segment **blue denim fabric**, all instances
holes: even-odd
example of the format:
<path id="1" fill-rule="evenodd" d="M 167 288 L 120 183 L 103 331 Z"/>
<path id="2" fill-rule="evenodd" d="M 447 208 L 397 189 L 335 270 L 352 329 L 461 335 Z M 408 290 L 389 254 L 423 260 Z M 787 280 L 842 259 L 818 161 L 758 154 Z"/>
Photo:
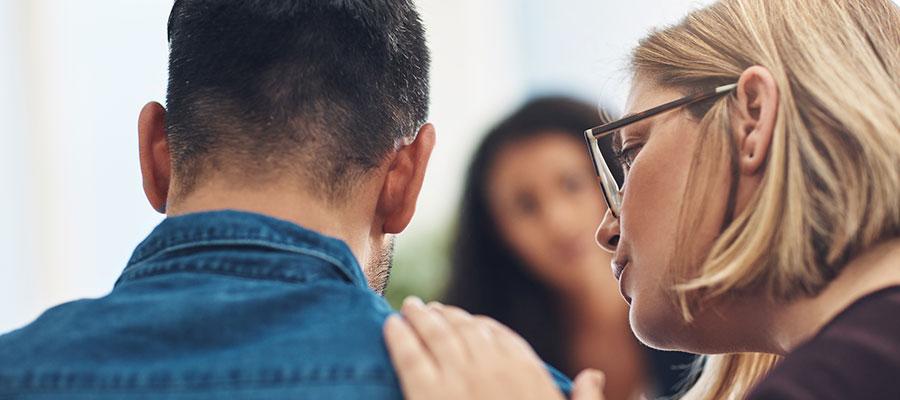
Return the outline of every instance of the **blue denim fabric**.
<path id="1" fill-rule="evenodd" d="M 360 267 L 346 244 L 287 222 L 260 215 L 233 211 L 218 211 L 167 218 L 138 246 L 111 293 L 102 298 L 78 300 L 51 308 L 31 324 L 0 337 L 0 398 L 31 399 L 357 399 L 398 399 L 402 396 L 380 333 L 384 319 L 393 312 L 387 303 L 368 288 Z M 551 369 L 556 381 L 567 393 L 571 382 Z"/>

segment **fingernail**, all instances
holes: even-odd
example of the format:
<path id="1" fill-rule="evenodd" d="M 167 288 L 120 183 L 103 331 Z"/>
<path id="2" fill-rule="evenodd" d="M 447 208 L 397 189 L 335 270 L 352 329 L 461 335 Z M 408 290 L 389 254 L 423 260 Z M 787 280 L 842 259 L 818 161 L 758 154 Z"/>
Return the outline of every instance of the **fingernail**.
<path id="1" fill-rule="evenodd" d="M 434 301 L 432 301 L 428 303 L 428 306 L 431 308 L 437 309 L 439 310 L 443 308 L 443 304 L 439 303 L 441 302 Z"/>
<path id="2" fill-rule="evenodd" d="M 605 376 L 602 372 L 594 370 L 586 370 L 577 376 L 575 384 L 579 386 L 579 383 L 583 385 L 588 385 L 593 388 L 599 391 L 603 390 L 605 383 Z"/>
<path id="3" fill-rule="evenodd" d="M 598 374 L 592 374 L 591 376 L 593 385 L 597 388 L 597 389 L 602 391 L 605 385 L 605 375 L 601 373 L 596 373 Z"/>
<path id="4" fill-rule="evenodd" d="M 593 379 L 595 386 L 598 390 L 603 390 L 605 385 L 605 375 L 601 374 L 594 376 Z"/>
<path id="5" fill-rule="evenodd" d="M 386 320 L 385 325 L 388 326 L 392 326 L 396 325 L 401 322 L 401 319 L 398 314 L 391 314 Z"/>
<path id="6" fill-rule="evenodd" d="M 418 308 L 423 308 L 425 307 L 424 303 L 419 297 L 415 296 L 408 296 L 404 301 L 404 305 L 407 306 Z"/>

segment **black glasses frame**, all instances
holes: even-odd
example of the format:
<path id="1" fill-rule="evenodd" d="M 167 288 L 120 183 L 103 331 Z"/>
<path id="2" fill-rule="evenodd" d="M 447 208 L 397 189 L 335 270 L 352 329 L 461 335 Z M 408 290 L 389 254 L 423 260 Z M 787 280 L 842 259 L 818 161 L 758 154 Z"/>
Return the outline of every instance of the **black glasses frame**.
<path id="1" fill-rule="evenodd" d="M 599 182 L 609 209 L 614 218 L 618 218 L 620 214 L 622 199 L 620 188 L 602 154 L 598 143 L 599 139 L 611 134 L 620 129 L 640 121 L 680 107 L 706 100 L 731 91 L 736 88 L 738 84 L 734 83 L 717 87 L 710 90 L 698 92 L 626 117 L 584 131 L 585 138 Z"/>

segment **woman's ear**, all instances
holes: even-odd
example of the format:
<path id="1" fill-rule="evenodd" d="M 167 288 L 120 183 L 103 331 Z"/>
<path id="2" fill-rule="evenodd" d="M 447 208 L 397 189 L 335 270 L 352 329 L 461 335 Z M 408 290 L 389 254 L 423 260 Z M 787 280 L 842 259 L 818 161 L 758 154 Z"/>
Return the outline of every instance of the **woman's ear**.
<path id="1" fill-rule="evenodd" d="M 416 204 L 423 182 L 428 162 L 435 143 L 435 127 L 430 123 L 422 126 L 413 142 L 400 148 L 390 162 L 379 196 L 376 212 L 379 219 L 383 222 L 382 229 L 384 233 L 393 234 L 403 231 L 411 220 L 415 210 Z"/>
<path id="2" fill-rule="evenodd" d="M 760 66 L 753 66 L 746 69 L 740 76 L 736 90 L 736 106 L 732 115 L 732 127 L 738 148 L 738 163 L 741 174 L 746 175 L 757 175 L 763 172 L 776 123 L 779 104 L 779 92 L 774 78 L 767 68 Z"/>
<path id="3" fill-rule="evenodd" d="M 138 124 L 140 164 L 145 195 L 153 208 L 160 213 L 165 213 L 171 178 L 171 160 L 165 128 L 165 118 L 166 112 L 162 105 L 156 102 L 150 102 L 144 106 L 140 113 Z"/>

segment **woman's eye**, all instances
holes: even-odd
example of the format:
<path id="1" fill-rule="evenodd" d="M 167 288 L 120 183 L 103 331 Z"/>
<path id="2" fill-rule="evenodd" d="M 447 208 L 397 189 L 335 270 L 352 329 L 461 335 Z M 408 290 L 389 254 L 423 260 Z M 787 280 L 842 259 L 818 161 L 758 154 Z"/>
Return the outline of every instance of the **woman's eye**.
<path id="1" fill-rule="evenodd" d="M 578 192 L 584 185 L 584 180 L 582 177 L 574 175 L 566 175 L 562 180 L 562 186 L 564 190 L 571 193 Z"/>
<path id="2" fill-rule="evenodd" d="M 621 150 L 621 151 L 616 154 L 617 159 L 622 168 L 626 171 L 630 169 L 634 161 L 637 156 L 639 151 L 642 149 L 643 145 L 636 145 Z"/>

